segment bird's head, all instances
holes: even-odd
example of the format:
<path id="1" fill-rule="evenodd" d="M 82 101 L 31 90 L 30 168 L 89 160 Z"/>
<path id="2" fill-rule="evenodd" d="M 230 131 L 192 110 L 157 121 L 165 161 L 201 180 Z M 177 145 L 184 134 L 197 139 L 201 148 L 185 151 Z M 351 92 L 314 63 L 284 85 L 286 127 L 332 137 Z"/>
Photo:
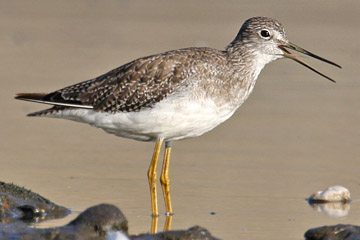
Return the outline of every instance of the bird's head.
<path id="1" fill-rule="evenodd" d="M 323 74 L 300 59 L 288 50 L 290 49 L 302 53 L 340 68 L 342 67 L 337 64 L 318 56 L 290 42 L 287 38 L 284 28 L 281 23 L 273 19 L 265 17 L 254 17 L 247 20 L 242 26 L 238 34 L 232 44 L 238 43 L 247 48 L 247 50 L 258 56 L 257 61 L 264 61 L 261 63 L 266 64 L 276 59 L 284 57 L 289 58 L 299 63 L 326 78 L 334 82 L 334 80 Z"/>

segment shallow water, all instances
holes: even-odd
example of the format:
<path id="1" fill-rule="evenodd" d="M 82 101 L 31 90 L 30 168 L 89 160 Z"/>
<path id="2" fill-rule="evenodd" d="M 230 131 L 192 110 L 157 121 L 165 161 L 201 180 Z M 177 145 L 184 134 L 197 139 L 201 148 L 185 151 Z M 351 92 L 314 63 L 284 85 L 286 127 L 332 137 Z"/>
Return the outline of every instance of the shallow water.
<path id="1" fill-rule="evenodd" d="M 359 64 L 358 30 L 358 11 L 360 4 L 352 1 L 331 1 L 323 2 L 303 1 L 295 6 L 287 1 L 278 1 L 276 5 L 264 1 L 252 2 L 182 1 L 178 3 L 137 1 L 84 1 L 51 3 L 47 1 L 1 1 L 0 6 L 0 80 L 1 133 L 0 142 L 1 181 L 13 182 L 31 189 L 59 204 L 78 212 L 101 202 L 112 203 L 119 207 L 128 219 L 131 233 L 147 232 L 151 228 L 150 204 L 146 174 L 153 148 L 153 143 L 143 143 L 115 137 L 85 125 L 68 121 L 25 117 L 26 113 L 38 110 L 45 106 L 12 100 L 15 93 L 32 91 L 46 92 L 97 76 L 113 68 L 139 57 L 172 49 L 191 46 L 208 46 L 221 49 L 234 38 L 244 20 L 252 16 L 263 15 L 276 18 L 284 24 L 290 40 L 298 45 L 336 62 L 343 66 L 342 71 L 326 64 L 303 57 L 307 61 L 338 81 L 335 85 L 290 60 L 281 60 L 267 66 L 262 73 L 251 97 L 229 121 L 202 137 L 175 143 L 170 167 L 172 197 L 175 214 L 172 224 L 172 229 L 185 229 L 197 224 L 210 230 L 213 235 L 223 239 L 303 239 L 304 232 L 309 228 L 340 223 L 360 224 L 359 178 L 360 102 Z M 330 217 L 325 213 L 313 210 L 305 200 L 311 193 L 339 183 L 351 190 L 353 200 L 348 216 L 340 218 Z M 75 214 L 66 219 L 41 223 L 41 227 L 63 224 L 74 218 Z M 165 220 L 163 214 L 159 220 L 159 231 Z M 159 199 L 160 212 L 164 212 L 163 201 Z"/>

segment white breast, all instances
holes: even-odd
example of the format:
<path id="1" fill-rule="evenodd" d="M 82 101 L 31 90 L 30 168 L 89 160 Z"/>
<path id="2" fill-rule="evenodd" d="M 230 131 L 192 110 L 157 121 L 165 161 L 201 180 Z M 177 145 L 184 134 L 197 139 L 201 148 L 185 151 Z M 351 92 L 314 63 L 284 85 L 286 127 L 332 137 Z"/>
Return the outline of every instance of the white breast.
<path id="1" fill-rule="evenodd" d="M 237 109 L 226 105 L 221 107 L 217 106 L 212 99 L 196 99 L 190 100 L 185 96 L 173 95 L 156 104 L 151 108 L 144 108 L 137 112 L 128 112 L 114 113 L 98 112 L 87 109 L 80 109 L 70 108 L 50 116 L 49 117 L 63 118 L 86 123 L 96 127 L 101 128 L 107 132 L 122 137 L 143 141 L 154 141 L 160 138 L 167 140 L 177 140 L 199 136 L 209 131 L 229 118 L 233 113 Z"/>

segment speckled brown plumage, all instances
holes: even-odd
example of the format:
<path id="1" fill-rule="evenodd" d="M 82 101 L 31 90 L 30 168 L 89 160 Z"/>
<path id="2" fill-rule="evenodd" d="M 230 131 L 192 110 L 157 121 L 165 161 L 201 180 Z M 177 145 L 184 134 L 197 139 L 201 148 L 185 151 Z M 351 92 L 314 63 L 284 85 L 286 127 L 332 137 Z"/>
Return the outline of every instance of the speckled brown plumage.
<path id="1" fill-rule="evenodd" d="M 252 49 L 239 44 L 244 38 L 245 33 L 247 38 L 252 35 L 243 29 L 225 51 L 208 48 L 190 48 L 171 51 L 138 59 L 117 68 L 96 78 L 67 87 L 43 96 L 37 100 L 55 104 L 55 108 L 30 114 L 32 116 L 51 114 L 68 107 L 67 103 L 74 107 L 80 107 L 92 108 L 93 110 L 113 113 L 137 111 L 145 107 L 150 107 L 159 102 L 182 87 L 196 86 L 200 88 L 197 94 L 219 96 L 228 101 L 234 101 L 238 104 L 243 101 L 236 100 L 237 96 L 235 91 L 237 87 L 245 87 L 250 89 L 254 81 L 244 83 L 245 78 L 254 78 L 251 66 L 252 62 L 245 59 L 251 59 L 251 51 L 245 51 Z M 283 31 L 281 25 L 265 18 L 254 19 L 252 21 L 257 23 L 268 24 L 277 29 Z M 32 99 L 33 95 L 25 94 L 18 94 L 16 98 L 26 100 Z M 191 81 L 200 81 L 197 84 Z"/>
<path id="2" fill-rule="evenodd" d="M 160 101 L 182 86 L 190 83 L 185 81 L 192 78 L 198 80 L 201 75 L 209 75 L 210 79 L 212 72 L 205 73 L 203 72 L 212 68 L 202 70 L 197 66 L 204 65 L 219 64 L 226 65 L 225 52 L 208 48 L 189 48 L 185 49 L 171 51 L 138 59 L 117 68 L 96 78 L 76 84 L 42 96 L 42 100 L 60 105 L 55 108 L 50 110 L 49 113 L 64 108 L 60 104 L 64 103 L 78 105 L 77 107 L 90 106 L 96 111 L 113 112 L 124 112 L 137 111 L 144 107 L 150 107 L 155 103 Z M 29 97 L 29 94 L 18 94 L 18 99 Z M 219 72 L 216 77 L 219 78 L 227 78 L 223 73 Z M 46 114 L 48 111 L 42 111 L 34 114 Z"/>

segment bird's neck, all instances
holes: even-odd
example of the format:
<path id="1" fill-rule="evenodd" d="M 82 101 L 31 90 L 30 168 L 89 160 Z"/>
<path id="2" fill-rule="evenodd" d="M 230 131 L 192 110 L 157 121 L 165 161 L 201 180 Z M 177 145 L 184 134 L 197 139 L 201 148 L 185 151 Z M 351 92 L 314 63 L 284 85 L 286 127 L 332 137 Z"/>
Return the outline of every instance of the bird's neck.
<path id="1" fill-rule="evenodd" d="M 261 53 L 256 47 L 250 43 L 245 43 L 237 41 L 234 41 L 227 46 L 226 50 L 227 56 L 229 63 L 238 69 L 243 73 L 247 72 L 247 76 L 251 76 L 256 80 L 261 71 L 265 66 L 267 64 L 274 60 L 272 57 Z"/>
<path id="2" fill-rule="evenodd" d="M 239 42 L 232 42 L 226 49 L 227 59 L 228 63 L 233 71 L 231 78 L 227 79 L 232 87 L 229 93 L 232 97 L 233 101 L 235 105 L 239 106 L 248 98 L 254 87 L 257 79 L 261 71 L 267 63 L 271 62 L 272 60 L 262 58 L 260 53 L 255 48 L 248 44 Z"/>

